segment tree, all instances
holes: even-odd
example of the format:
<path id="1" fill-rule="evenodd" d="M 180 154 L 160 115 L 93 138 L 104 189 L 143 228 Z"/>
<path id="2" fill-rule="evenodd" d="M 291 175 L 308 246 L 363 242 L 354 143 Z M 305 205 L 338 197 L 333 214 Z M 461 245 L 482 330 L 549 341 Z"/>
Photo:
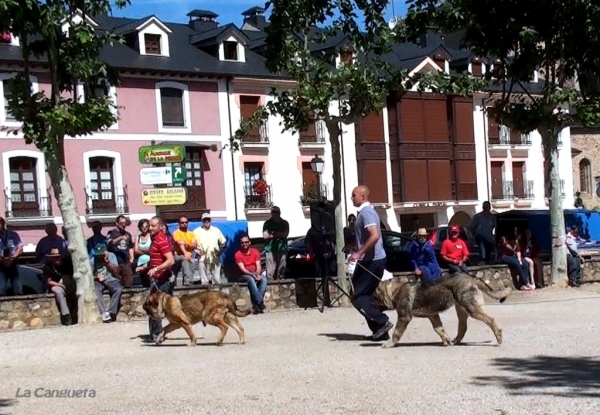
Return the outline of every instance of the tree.
<path id="1" fill-rule="evenodd" d="M 576 122 L 587 126 L 600 122 L 600 107 L 596 76 L 600 68 L 600 36 L 597 31 L 600 21 L 600 3 L 584 0 L 533 0 L 525 2 L 514 0 L 408 0 L 409 8 L 405 22 L 409 38 L 414 38 L 431 26 L 444 33 L 462 33 L 462 46 L 472 50 L 478 57 L 490 59 L 494 64 L 493 70 L 485 74 L 488 90 L 497 91 L 489 94 L 489 115 L 499 123 L 526 134 L 536 129 L 541 135 L 546 166 L 545 177 L 549 190 L 552 242 L 552 285 L 563 282 L 566 276 L 565 227 L 558 164 L 558 144 L 560 131 Z M 449 75 L 437 74 L 422 80 L 422 86 L 437 89 L 443 92 L 452 92 L 456 87 L 449 79 Z M 530 80 L 537 69 L 542 88 L 535 90 L 531 87 Z M 471 92 L 481 91 L 472 76 Z M 576 110 L 575 114 L 569 112 L 569 105 Z"/>
<path id="2" fill-rule="evenodd" d="M 102 48 L 118 40 L 113 34 L 95 30 L 86 21 L 87 16 L 111 12 L 110 0 L 3 0 L 0 4 L 0 32 L 9 32 L 19 38 L 22 54 L 23 67 L 21 72 L 9 82 L 8 110 L 23 127 L 11 130 L 16 135 L 21 129 L 26 143 L 35 145 L 45 156 L 47 169 L 69 241 L 69 249 L 73 262 L 78 299 L 78 322 L 91 322 L 98 318 L 93 281 L 82 227 L 73 191 L 65 165 L 65 136 L 77 137 L 110 127 L 117 120 L 111 100 L 106 96 L 95 96 L 92 91 L 96 85 L 118 85 L 118 78 L 115 72 L 99 58 Z M 49 71 L 51 89 L 48 97 L 43 91 L 33 93 L 30 76 L 39 60 L 46 63 Z M 85 100 L 81 100 L 77 91 L 77 84 L 83 84 Z M 114 0 L 116 8 L 124 7 L 129 0 Z M 63 31 L 62 24 L 71 21 L 67 30 Z"/>
<path id="3" fill-rule="evenodd" d="M 273 88 L 271 92 L 273 99 L 258 110 L 252 118 L 241 123 L 230 143 L 233 152 L 239 148 L 239 141 L 252 129 L 271 115 L 281 117 L 284 130 L 299 132 L 306 128 L 312 120 L 323 120 L 328 131 L 331 145 L 333 166 L 341 166 L 341 139 L 342 123 L 350 124 L 371 113 L 381 114 L 387 94 L 401 91 L 407 76 L 406 71 L 391 66 L 381 59 L 398 39 L 398 34 L 390 29 L 384 18 L 384 12 L 389 0 L 358 1 L 354 0 L 274 0 L 270 2 L 272 10 L 267 28 L 264 52 L 267 68 L 273 73 L 281 74 L 295 80 L 295 87 L 289 89 Z M 342 188 L 341 172 L 339 168 L 333 168 L 333 198 L 335 213 L 338 279 L 343 289 L 347 290 L 348 286 L 341 249 L 344 245 L 343 229 L 344 223 L 341 200 Z M 333 44 L 353 55 L 352 60 L 335 67 L 336 52 L 326 45 Z M 339 102 L 339 108 L 331 107 Z"/>

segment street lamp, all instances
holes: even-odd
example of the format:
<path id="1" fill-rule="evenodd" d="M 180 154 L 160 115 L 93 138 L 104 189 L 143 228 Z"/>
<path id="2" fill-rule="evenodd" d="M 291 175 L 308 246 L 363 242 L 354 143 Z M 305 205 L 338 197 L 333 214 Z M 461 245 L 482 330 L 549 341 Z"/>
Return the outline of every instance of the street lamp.
<path id="1" fill-rule="evenodd" d="M 322 159 L 317 155 L 315 155 L 315 156 L 310 162 L 311 167 L 312 171 L 316 174 L 317 178 L 317 189 L 319 197 L 320 198 L 322 197 L 321 180 L 321 175 L 323 171 L 324 165 L 324 160 Z"/>

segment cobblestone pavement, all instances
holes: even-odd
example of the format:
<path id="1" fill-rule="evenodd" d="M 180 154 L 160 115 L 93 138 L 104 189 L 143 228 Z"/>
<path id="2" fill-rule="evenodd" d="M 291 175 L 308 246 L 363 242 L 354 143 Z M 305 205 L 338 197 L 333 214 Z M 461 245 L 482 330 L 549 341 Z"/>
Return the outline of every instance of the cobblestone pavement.
<path id="1" fill-rule="evenodd" d="M 28 414 L 331 414 L 474 414 L 600 414 L 600 360 L 595 359 L 600 345 L 600 291 L 596 285 L 576 290 L 542 290 L 532 293 L 517 293 L 503 305 L 491 304 L 487 308 L 504 330 L 504 343 L 498 348 L 489 329 L 481 323 L 471 320 L 465 346 L 443 347 L 427 320 L 415 319 L 407 330 L 400 348 L 384 349 L 361 338 L 368 331 L 362 318 L 354 309 L 327 309 L 323 315 L 316 310 L 277 312 L 240 319 L 246 329 L 247 345 L 238 346 L 236 333 L 231 330 L 223 347 L 214 347 L 217 328 L 196 326 L 196 333 L 205 336 L 195 348 L 185 347 L 187 340 L 184 331 L 178 330 L 160 347 L 144 346 L 136 336 L 147 334 L 147 322 L 118 323 L 80 327 L 75 326 L 0 334 L 1 399 L 16 399 L 16 403 L 0 400 L 0 413 Z M 17 391 L 22 395 L 29 389 L 34 395 L 36 389 L 86 389 L 95 391 L 96 397 L 51 398 L 16 397 Z M 456 334 L 457 320 L 454 311 L 450 310 L 441 316 L 450 335 Z"/>

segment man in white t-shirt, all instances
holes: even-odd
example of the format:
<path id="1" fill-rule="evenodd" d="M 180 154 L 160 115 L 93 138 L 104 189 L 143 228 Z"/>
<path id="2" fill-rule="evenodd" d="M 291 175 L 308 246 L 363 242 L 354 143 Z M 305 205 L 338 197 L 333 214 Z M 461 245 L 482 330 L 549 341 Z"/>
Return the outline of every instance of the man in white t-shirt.
<path id="1" fill-rule="evenodd" d="M 199 266 L 202 284 L 221 284 L 221 269 L 220 256 L 226 245 L 226 238 L 218 228 L 211 225 L 211 218 L 209 213 L 205 213 L 201 216 L 202 226 L 197 228 L 193 231 L 196 238 L 198 248 L 196 250 L 199 257 Z"/>

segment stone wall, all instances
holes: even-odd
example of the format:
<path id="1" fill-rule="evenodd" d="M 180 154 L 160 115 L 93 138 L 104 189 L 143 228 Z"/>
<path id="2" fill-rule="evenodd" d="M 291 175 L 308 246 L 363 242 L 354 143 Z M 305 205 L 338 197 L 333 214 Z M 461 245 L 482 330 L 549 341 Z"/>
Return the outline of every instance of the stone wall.
<path id="1" fill-rule="evenodd" d="M 572 162 L 574 186 L 575 192 L 581 191 L 580 174 L 580 169 L 579 165 L 582 159 L 586 158 L 590 161 L 591 167 L 591 173 L 592 189 L 591 193 L 587 192 L 582 192 L 580 196 L 588 209 L 592 209 L 596 207 L 600 207 L 600 198 L 595 194 L 596 178 L 600 176 L 600 134 L 585 134 L 575 133 L 576 129 L 571 135 L 573 152 Z"/>
<path id="2" fill-rule="evenodd" d="M 52 294 L 41 295 L 0 297 L 0 331 L 14 330 L 55 326 L 60 324 L 60 317 Z M 266 311 L 319 307 L 322 302 L 321 291 L 318 296 L 316 291 L 321 281 L 313 279 L 299 279 L 272 282 L 268 285 L 265 297 Z M 116 321 L 127 321 L 146 318 L 142 303 L 147 290 L 142 288 L 124 289 L 121 300 L 121 307 Z M 514 287 L 514 277 L 505 265 L 495 265 L 484 267 L 472 267 L 471 270 L 476 277 L 486 280 L 494 290 L 501 290 L 507 287 Z M 243 309 L 250 307 L 250 297 L 246 284 L 224 284 L 216 288 L 202 286 L 194 287 L 176 287 L 175 296 L 190 294 L 209 289 L 219 290 L 236 298 L 238 306 Z M 600 282 L 600 259 L 587 261 L 584 265 L 582 281 L 586 283 Z M 333 306 L 339 306 L 340 291 L 330 283 L 329 296 Z M 548 285 L 550 277 L 550 263 L 541 264 L 537 265 L 543 269 L 544 281 L 543 286 Z M 413 273 L 399 273 L 394 276 L 404 281 L 414 281 L 415 277 Z M 110 298 L 105 294 L 105 302 Z"/>

